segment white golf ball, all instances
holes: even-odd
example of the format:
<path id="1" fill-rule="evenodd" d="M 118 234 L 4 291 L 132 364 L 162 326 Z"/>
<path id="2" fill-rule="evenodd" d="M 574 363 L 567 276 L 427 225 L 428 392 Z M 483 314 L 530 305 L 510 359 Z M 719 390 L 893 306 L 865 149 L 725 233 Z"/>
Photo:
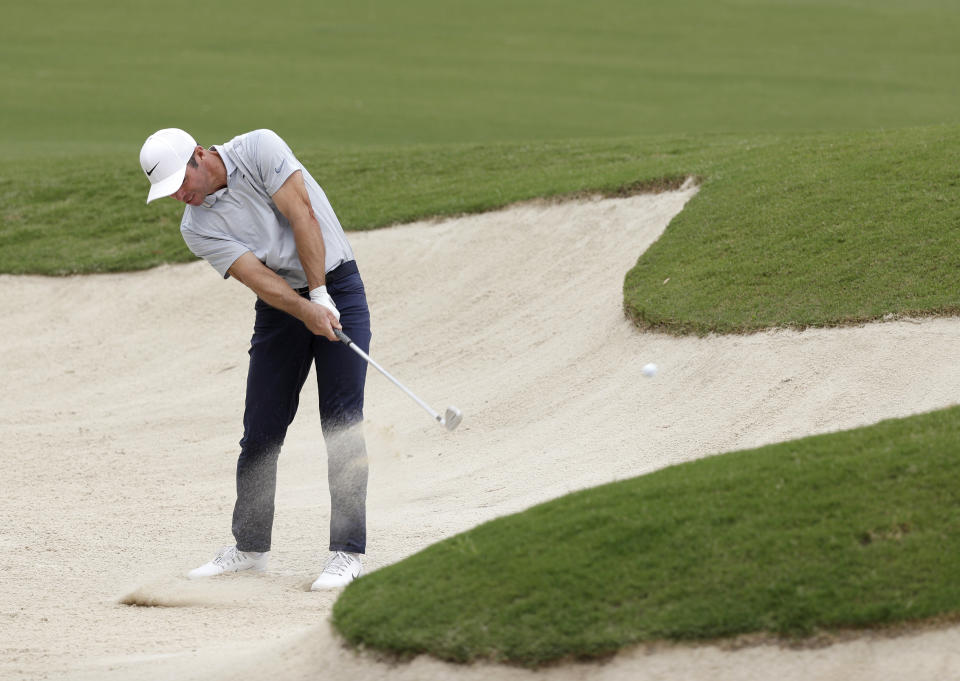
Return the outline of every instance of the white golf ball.
<path id="1" fill-rule="evenodd" d="M 652 377 L 656 375 L 657 371 L 657 365 L 652 363 L 647 363 L 642 369 L 643 374 L 648 377 Z"/>

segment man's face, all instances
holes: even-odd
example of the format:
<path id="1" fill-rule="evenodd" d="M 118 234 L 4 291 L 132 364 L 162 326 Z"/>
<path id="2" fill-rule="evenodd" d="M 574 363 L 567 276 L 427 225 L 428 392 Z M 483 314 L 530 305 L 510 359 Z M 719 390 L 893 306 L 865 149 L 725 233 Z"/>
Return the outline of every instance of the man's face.
<path id="1" fill-rule="evenodd" d="M 202 164 L 195 167 L 188 164 L 183 182 L 177 192 L 171 195 L 175 199 L 189 205 L 198 206 L 202 205 L 205 198 L 209 193 L 209 183 L 208 174 Z M 196 152 L 193 158 L 196 159 Z"/>

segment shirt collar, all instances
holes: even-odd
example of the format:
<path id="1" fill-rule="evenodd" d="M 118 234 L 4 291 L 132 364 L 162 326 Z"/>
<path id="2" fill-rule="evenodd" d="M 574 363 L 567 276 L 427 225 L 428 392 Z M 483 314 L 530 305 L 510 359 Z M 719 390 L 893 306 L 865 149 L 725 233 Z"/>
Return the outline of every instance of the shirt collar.
<path id="1" fill-rule="evenodd" d="M 225 151 L 222 146 L 215 145 L 210 148 L 215 149 L 224 164 L 228 183 L 227 187 L 222 188 L 211 194 L 206 197 L 203 203 L 203 207 L 207 208 L 211 208 L 229 189 L 230 178 L 237 169 L 236 165 Z"/>

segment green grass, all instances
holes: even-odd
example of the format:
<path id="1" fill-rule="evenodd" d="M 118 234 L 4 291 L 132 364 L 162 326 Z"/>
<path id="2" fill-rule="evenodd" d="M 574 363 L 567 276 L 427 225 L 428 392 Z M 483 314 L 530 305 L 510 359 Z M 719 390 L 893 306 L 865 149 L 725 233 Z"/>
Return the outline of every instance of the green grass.
<path id="1" fill-rule="evenodd" d="M 958 307 L 950 276 L 957 266 L 957 146 L 960 103 L 960 6 L 941 0 L 846 0 L 831 3 L 776 0 L 654 0 L 442 2 L 427 0 L 396 4 L 282 0 L 267 11 L 251 0 L 233 2 L 229 11 L 173 0 L 160 12 L 144 0 L 95 0 L 85 4 L 40 0 L 7 7 L 0 37 L 0 272 L 56 274 L 129 270 L 192 259 L 177 234 L 179 207 L 169 201 L 146 208 L 135 154 L 146 134 L 167 125 L 185 126 L 206 146 L 253 127 L 271 126 L 286 138 L 323 183 L 347 229 L 363 229 L 427 216 L 492 209 L 517 200 L 696 175 L 705 180 L 701 194 L 630 274 L 625 287 L 626 310 L 640 325 L 681 333 L 749 331 L 772 326 L 834 325 L 898 314 L 953 314 Z"/>
<path id="2" fill-rule="evenodd" d="M 191 130 L 204 146 L 221 140 L 225 135 L 264 126 L 279 130 L 295 148 L 420 143 L 477 143 L 655 134 L 740 133 L 861 129 L 955 123 L 960 109 L 960 5 L 942 0 L 841 0 L 826 2 L 775 0 L 599 0 L 589 3 L 572 0 L 411 0 L 405 3 L 283 0 L 265 7 L 261 1 L 236 0 L 228 6 L 169 0 L 160 8 L 146 0 L 36 0 L 5 5 L 0 39 L 0 156 L 20 157 L 63 150 L 77 154 L 107 150 L 134 155 L 145 136 L 157 128 L 175 125 Z"/>
<path id="3" fill-rule="evenodd" d="M 933 617 L 960 610 L 960 432 L 960 407 L 854 430 L 803 439 L 674 466 L 649 475 L 571 494 L 457 535 L 350 585 L 334 605 L 333 623 L 349 642 L 406 657 L 424 652 L 457 663 L 485 659 L 528 666 L 544 665 L 564 658 L 601 658 L 627 645 L 655 640 L 703 640 L 760 632 L 792 637 L 841 628 L 861 628 Z"/>
<path id="4" fill-rule="evenodd" d="M 755 140 L 709 165 L 702 193 L 674 220 L 665 236 L 644 253 L 624 282 L 626 311 L 641 325 L 677 333 L 741 332 L 773 327 L 831 326 L 874 320 L 890 315 L 958 314 L 960 307 L 956 284 L 960 255 L 954 246 L 960 238 L 960 128 L 954 126 L 878 132 L 812 135 L 785 143 Z"/>
<path id="5" fill-rule="evenodd" d="M 640 325 L 678 333 L 739 332 L 779 326 L 828 326 L 901 315 L 955 314 L 960 308 L 955 281 L 960 259 L 960 125 L 873 132 L 839 132 L 796 135 L 706 135 L 470 145 L 428 145 L 305 151 L 301 157 L 316 172 L 347 229 L 364 229 L 426 216 L 486 210 L 531 197 L 569 194 L 588 188 L 611 192 L 631 184 L 696 175 L 704 179 L 701 191 L 627 276 L 624 289 L 627 311 Z M 80 164 L 56 157 L 0 162 L 0 272 L 56 274 L 128 270 L 193 259 L 178 233 L 181 206 L 170 199 L 145 206 L 146 182 L 130 159 L 114 156 L 86 156 Z"/>
<path id="6" fill-rule="evenodd" d="M 306 151 L 299 154 L 324 187 L 346 229 L 366 229 L 428 216 L 487 210 L 522 199 L 575 192 L 587 187 L 613 189 L 645 177 L 637 168 L 642 161 L 642 145 L 634 140 L 485 145 L 433 145 Z M 145 206 L 147 184 L 134 160 L 115 156 L 87 156 L 78 164 L 58 157 L 0 162 L 0 272 L 56 274 L 135 270 L 166 262 L 184 262 L 194 259 L 181 240 L 178 227 L 183 206 L 168 198 Z M 691 148 L 689 141 L 669 141 L 666 158 Z M 669 173 L 670 164 L 648 160 L 652 178 Z"/>

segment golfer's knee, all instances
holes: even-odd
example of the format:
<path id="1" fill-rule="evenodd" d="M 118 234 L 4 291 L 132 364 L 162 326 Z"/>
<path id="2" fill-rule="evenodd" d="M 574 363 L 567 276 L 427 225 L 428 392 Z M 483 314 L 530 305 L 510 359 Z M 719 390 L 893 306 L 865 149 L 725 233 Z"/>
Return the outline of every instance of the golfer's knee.
<path id="1" fill-rule="evenodd" d="M 240 462 L 254 463 L 264 461 L 277 461 L 286 434 L 277 434 L 269 435 L 265 434 L 251 435 L 245 435 L 240 441 Z"/>
<path id="2" fill-rule="evenodd" d="M 363 420 L 363 414 L 362 407 L 343 407 L 335 409 L 321 410 L 321 422 L 323 431 L 325 438 L 333 437 L 341 433 L 359 429 Z"/>

